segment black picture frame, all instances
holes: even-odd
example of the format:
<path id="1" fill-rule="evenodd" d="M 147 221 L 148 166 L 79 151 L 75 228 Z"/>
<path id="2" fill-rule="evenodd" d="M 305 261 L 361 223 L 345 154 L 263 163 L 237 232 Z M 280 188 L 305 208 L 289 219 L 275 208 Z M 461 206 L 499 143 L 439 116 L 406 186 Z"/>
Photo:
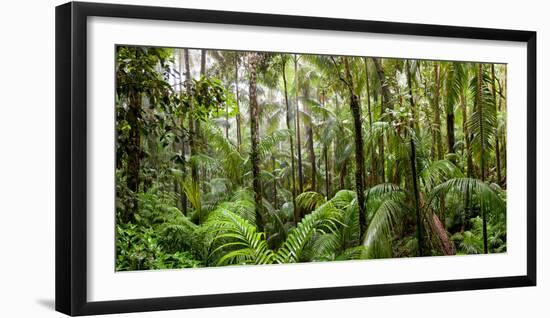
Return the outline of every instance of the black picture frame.
<path id="1" fill-rule="evenodd" d="M 177 8 L 72 2 L 56 7 L 56 207 L 56 289 L 55 304 L 56 310 L 69 315 L 84 315 L 253 304 L 407 294 L 527 286 L 536 286 L 536 32 L 511 30 L 357 20 L 188 9 Z M 86 73 L 87 53 L 87 18 L 92 16 L 156 20 L 182 21 L 255 26 L 365 32 L 385 34 L 510 41 L 527 43 L 527 190 L 527 259 L 527 274 L 523 276 L 450 280 L 343 287 L 286 290 L 191 296 L 170 297 L 92 302 L 87 301 L 87 220 L 86 216 L 87 196 L 87 77 Z"/>

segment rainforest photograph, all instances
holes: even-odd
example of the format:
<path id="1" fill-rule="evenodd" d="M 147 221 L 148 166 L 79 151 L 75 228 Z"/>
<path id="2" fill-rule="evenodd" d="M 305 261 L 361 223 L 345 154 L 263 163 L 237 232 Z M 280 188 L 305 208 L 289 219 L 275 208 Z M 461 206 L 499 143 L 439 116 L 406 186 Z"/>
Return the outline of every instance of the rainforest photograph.
<path id="1" fill-rule="evenodd" d="M 506 253 L 507 64 L 361 56 L 336 56 L 301 53 L 258 52 L 193 48 L 116 46 L 115 57 L 116 168 L 115 172 L 115 271 L 126 271 L 317 262 Z"/>

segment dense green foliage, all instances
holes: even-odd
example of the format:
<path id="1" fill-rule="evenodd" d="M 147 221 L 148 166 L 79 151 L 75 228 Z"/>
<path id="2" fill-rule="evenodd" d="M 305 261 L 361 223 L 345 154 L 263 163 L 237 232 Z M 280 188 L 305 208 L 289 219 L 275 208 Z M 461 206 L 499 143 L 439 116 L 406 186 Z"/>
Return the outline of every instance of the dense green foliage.
<path id="1" fill-rule="evenodd" d="M 394 59 L 135 47 L 117 47 L 116 138 L 116 270 L 162 269 L 250 264 L 265 264 L 440 255 L 498 253 L 506 250 L 506 65 Z"/>

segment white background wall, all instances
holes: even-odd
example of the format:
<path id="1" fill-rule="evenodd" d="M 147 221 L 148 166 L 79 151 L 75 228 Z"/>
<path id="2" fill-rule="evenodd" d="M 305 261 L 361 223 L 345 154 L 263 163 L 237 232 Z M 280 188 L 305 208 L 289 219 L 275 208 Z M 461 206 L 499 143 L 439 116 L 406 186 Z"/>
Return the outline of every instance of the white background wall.
<path id="1" fill-rule="evenodd" d="M 0 60 L 0 308 L 0 317 L 59 317 L 64 316 L 53 311 L 54 301 L 54 7 L 63 1 L 26 0 L 5 2 L 0 13 L 1 35 Z M 549 193 L 545 185 L 550 178 L 550 166 L 546 164 L 550 158 L 547 141 L 550 136 L 550 126 L 543 120 L 550 117 L 550 110 L 543 106 L 549 103 L 550 94 L 547 90 L 550 70 L 547 59 L 550 55 L 550 25 L 547 18 L 549 10 L 543 1 L 496 1 L 464 0 L 446 3 L 439 1 L 355 1 L 351 0 L 302 2 L 294 0 L 259 1 L 255 0 L 203 0 L 117 1 L 110 2 L 196 8 L 349 18 L 484 27 L 534 30 L 538 32 L 538 222 L 538 287 L 354 299 L 236 307 L 120 315 L 115 317 L 174 317 L 184 315 L 191 317 L 258 317 L 305 316 L 328 317 L 342 316 L 381 317 L 452 317 L 477 316 L 496 317 L 547 316 L 550 312 L 548 301 L 550 293 L 549 271 L 544 268 L 548 258 L 548 250 L 543 251 L 550 242 L 549 232 L 542 232 L 549 219 L 545 213 L 545 198 Z"/>

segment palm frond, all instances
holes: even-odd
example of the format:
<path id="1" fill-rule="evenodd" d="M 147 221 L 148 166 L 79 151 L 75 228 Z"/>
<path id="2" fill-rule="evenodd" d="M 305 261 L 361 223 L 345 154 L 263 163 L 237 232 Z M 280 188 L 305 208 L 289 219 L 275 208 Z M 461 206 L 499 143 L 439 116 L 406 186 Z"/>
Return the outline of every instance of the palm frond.
<path id="1" fill-rule="evenodd" d="M 302 193 L 296 197 L 296 202 L 298 206 L 307 211 L 311 211 L 314 210 L 326 202 L 326 201 L 325 197 L 321 194 L 317 192 L 312 191 L 309 191 Z"/>
<path id="2" fill-rule="evenodd" d="M 370 221 L 363 241 L 363 245 L 369 254 L 369 249 L 372 249 L 374 241 L 382 240 L 391 236 L 391 231 L 392 227 L 398 220 L 404 210 L 402 204 L 393 200 L 385 200 L 377 209 Z"/>
<path id="3" fill-rule="evenodd" d="M 273 264 L 274 254 L 268 247 L 263 233 L 257 232 L 256 227 L 236 214 L 225 209 L 218 209 L 216 212 L 211 214 L 208 220 L 209 224 L 216 233 L 213 243 L 219 245 L 211 252 L 210 256 L 221 255 L 217 258 L 216 265 L 253 264 Z"/>
<path id="4" fill-rule="evenodd" d="M 302 253 L 306 245 L 316 233 L 336 233 L 338 225 L 342 223 L 338 220 L 342 213 L 331 202 L 327 202 L 311 213 L 305 216 L 298 224 L 295 228 L 290 231 L 286 240 L 276 254 L 277 261 L 281 263 L 290 263 L 303 261 L 303 257 Z"/>

